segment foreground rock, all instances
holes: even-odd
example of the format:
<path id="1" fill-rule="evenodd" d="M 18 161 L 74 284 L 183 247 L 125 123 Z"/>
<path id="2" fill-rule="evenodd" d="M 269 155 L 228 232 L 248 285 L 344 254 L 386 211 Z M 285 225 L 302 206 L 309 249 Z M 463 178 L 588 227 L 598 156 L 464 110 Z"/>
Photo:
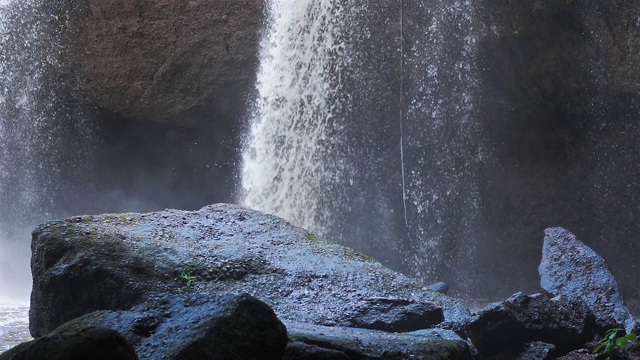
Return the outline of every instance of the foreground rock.
<path id="1" fill-rule="evenodd" d="M 342 325 L 351 327 L 373 329 L 391 332 L 407 332 L 422 329 L 430 328 L 444 321 L 442 308 L 434 303 L 403 299 L 375 298 L 371 298 L 359 303 L 338 322 Z"/>
<path id="2" fill-rule="evenodd" d="M 623 326 L 628 333 L 632 332 L 636 327 L 636 321 L 625 305 L 621 292 L 614 277 L 608 269 L 603 259 L 597 253 L 580 241 L 570 232 L 561 228 L 550 228 L 545 230 L 545 234 L 542 260 L 539 267 L 542 288 L 551 293 L 558 295 L 562 294 L 572 299 L 578 299 L 585 302 L 591 311 L 595 314 L 597 325 L 603 330 Z"/>
<path id="3" fill-rule="evenodd" d="M 134 347 L 140 359 L 254 359 L 277 360 L 281 359 L 288 341 L 286 328 L 266 304 L 248 295 L 213 297 L 200 295 L 187 295 L 153 300 L 143 306 L 137 307 L 129 311 L 98 311 L 73 320 L 56 329 L 53 334 L 74 334 L 87 328 L 98 327 L 111 329 L 123 335 Z"/>
<path id="4" fill-rule="evenodd" d="M 266 304 L 248 295 L 212 297 L 192 294 L 157 298 L 128 311 L 98 311 L 83 316 L 64 324 L 45 337 L 35 342 L 51 342 L 46 339 L 73 338 L 97 331 L 115 336 L 126 348 L 132 357 L 122 357 L 117 347 L 105 353 L 110 355 L 109 359 L 131 359 L 152 360 L 165 358 L 170 359 L 213 359 L 316 360 L 320 359 L 343 360 L 400 360 L 404 359 L 445 360 L 471 360 L 471 352 L 466 342 L 451 330 L 429 329 L 404 333 L 392 333 L 375 330 L 340 327 L 329 327 L 288 321 L 285 327 Z M 5 359 L 22 359 L 23 352 L 18 349 Z M 93 354 L 103 348 L 90 342 L 90 351 L 84 354 Z M 78 353 L 72 342 L 66 349 L 70 354 Z M 103 358 L 89 356 L 85 358 Z M 71 360 L 76 358 L 59 358 Z"/>
<path id="5" fill-rule="evenodd" d="M 291 341 L 288 351 L 290 357 L 284 359 L 316 359 L 320 358 L 333 359 L 339 359 L 343 358 L 352 360 L 377 359 L 393 360 L 414 359 L 418 360 L 471 359 L 471 354 L 467 343 L 452 331 L 437 329 L 424 330 L 406 333 L 392 333 L 340 327 L 329 327 L 313 325 L 296 322 L 286 322 L 287 327 Z"/>
<path id="6" fill-rule="evenodd" d="M 369 322 L 376 323 L 376 309 L 367 310 L 367 304 L 393 304 L 384 311 L 399 314 L 391 323 L 386 315 L 379 321 L 390 329 L 415 330 L 429 326 L 438 320 L 415 321 L 415 317 L 402 315 L 430 309 L 437 312 L 440 307 L 445 320 L 459 322 L 470 314 L 459 302 L 440 293 L 424 289 L 420 283 L 391 270 L 351 249 L 320 240 L 311 234 L 279 218 L 233 205 L 217 204 L 195 211 L 170 210 L 146 214 L 125 214 L 75 217 L 42 225 L 33 232 L 32 251 L 33 290 L 31 300 L 30 329 L 33 336 L 41 336 L 73 318 L 98 310 L 123 310 L 128 309 L 160 294 L 177 294 L 193 292 L 215 295 L 231 293 L 248 293 L 270 305 L 281 319 L 331 326 L 359 326 L 359 314 L 366 313 Z"/>
<path id="7" fill-rule="evenodd" d="M 594 316 L 584 303 L 577 301 L 573 301 L 563 295 L 551 299 L 542 294 L 528 296 L 523 293 L 517 293 L 504 301 L 490 305 L 471 318 L 466 327 L 467 335 L 481 354 L 488 357 L 501 353 L 516 354 L 526 351 L 535 351 L 539 346 L 525 346 L 538 340 L 550 344 L 561 353 L 579 348 L 592 339 L 595 333 L 595 323 Z"/>
<path id="8" fill-rule="evenodd" d="M 70 333 L 57 333 L 24 343 L 10 350 L 0 354 L 0 360 L 37 360 L 41 359 L 54 360 L 80 360 L 84 359 L 107 360 L 138 360 L 135 350 L 117 331 L 96 327 L 86 327 L 76 332 Z"/>

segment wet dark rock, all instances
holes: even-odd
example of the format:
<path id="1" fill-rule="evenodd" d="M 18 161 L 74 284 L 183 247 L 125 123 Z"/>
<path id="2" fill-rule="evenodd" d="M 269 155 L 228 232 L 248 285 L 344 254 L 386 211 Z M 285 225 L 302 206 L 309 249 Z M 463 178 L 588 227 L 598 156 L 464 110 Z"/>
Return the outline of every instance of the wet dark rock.
<path id="1" fill-rule="evenodd" d="M 549 360 L 555 358 L 555 352 L 556 346 L 552 344 L 541 342 L 533 342 L 526 345 L 523 351 L 518 355 L 517 360 Z"/>
<path id="2" fill-rule="evenodd" d="M 288 341 L 286 328 L 277 318 L 272 309 L 262 302 L 246 294 L 246 295 L 213 297 L 205 295 L 184 295 L 166 298 L 158 298 L 128 311 L 98 311 L 73 320 L 57 328 L 52 334 L 71 335 L 96 326 L 111 329 L 123 335 L 135 348 L 140 358 L 149 360 L 165 358 L 176 359 L 267 359 L 280 360 Z"/>
<path id="3" fill-rule="evenodd" d="M 467 335 L 481 354 L 488 357 L 503 352 L 518 354 L 522 352 L 524 346 L 530 342 L 541 341 L 555 345 L 559 352 L 566 352 L 580 347 L 591 339 L 595 333 L 594 316 L 584 303 L 562 296 L 549 299 L 545 294 L 536 294 L 529 296 L 522 293 L 516 293 L 505 301 L 492 304 L 487 307 L 471 318 L 466 327 Z"/>
<path id="4" fill-rule="evenodd" d="M 350 360 L 350 358 L 344 353 L 340 351 L 326 348 L 319 346 L 302 342 L 295 341 L 288 344 L 283 357 L 283 360 Z"/>
<path id="5" fill-rule="evenodd" d="M 559 360 L 595 360 L 599 358 L 597 356 L 592 354 L 590 350 L 584 349 L 580 349 L 572 351 L 565 355 L 557 358 Z"/>
<path id="6" fill-rule="evenodd" d="M 484 254 L 474 253 L 488 269 L 478 266 L 483 286 L 476 290 L 484 296 L 508 297 L 505 291 L 523 290 L 528 293 L 536 292 L 539 286 L 535 270 L 540 259 L 530 255 L 539 252 L 538 238 L 540 231 L 551 224 L 561 224 L 576 231 L 579 238 L 592 246 L 607 260 L 628 300 L 639 290 L 636 265 L 640 262 L 638 242 L 630 240 L 638 237 L 638 204 L 640 165 L 636 151 L 640 146 L 638 134 L 638 88 L 640 84 L 640 28 L 638 18 L 640 3 L 632 0 L 559 1 L 555 2 L 487 0 L 477 4 L 477 16 L 481 23 L 478 50 L 479 92 L 478 119 L 482 126 L 482 141 L 492 153 L 484 159 L 486 187 L 481 190 L 484 221 L 481 227 L 489 230 L 477 238 L 486 239 Z"/>
<path id="7" fill-rule="evenodd" d="M 0 360 L 37 360 L 41 359 L 54 360 L 83 360 L 87 359 L 104 360 L 138 360 L 135 350 L 122 335 L 111 329 L 89 326 L 72 333 L 53 333 L 43 337 L 21 344 L 10 350 L 0 354 Z"/>
<path id="8" fill-rule="evenodd" d="M 233 205 L 217 204 L 195 211 L 170 210 L 145 214 L 109 214 L 97 216 L 79 216 L 42 225 L 33 231 L 32 250 L 33 289 L 31 298 L 30 329 L 33 336 L 41 336 L 73 318 L 98 310 L 125 310 L 161 294 L 202 293 L 213 295 L 232 293 L 248 293 L 270 305 L 280 318 L 325 325 L 336 325 L 354 308 L 371 298 L 403 299 L 416 304 L 433 303 L 442 308 L 445 320 L 462 321 L 469 316 L 468 310 L 457 300 L 424 288 L 420 282 L 393 271 L 352 249 L 321 240 L 279 218 Z M 375 323 L 374 312 L 370 311 L 370 323 Z"/>
<path id="9" fill-rule="evenodd" d="M 619 353 L 619 357 L 623 360 L 640 360 L 640 343 L 636 342 L 632 343 L 630 343 L 627 347 L 620 352 Z"/>
<path id="10" fill-rule="evenodd" d="M 445 294 L 447 294 L 449 290 L 449 286 L 447 283 L 443 282 L 438 282 L 425 287 L 430 290 L 431 290 Z"/>
<path id="11" fill-rule="evenodd" d="M 432 327 L 444 321 L 444 317 L 441 306 L 428 302 L 421 302 L 410 299 L 380 298 L 373 298 L 371 299 L 366 299 L 357 304 L 353 310 L 348 310 L 343 316 L 343 320 L 338 321 L 336 325 L 340 326 L 373 329 L 392 332 L 408 332 Z"/>
<path id="12" fill-rule="evenodd" d="M 574 234 L 562 228 L 550 228 L 545 230 L 545 234 L 542 260 L 539 267 L 539 272 L 541 276 L 541 286 L 550 293 L 558 295 L 562 294 L 571 299 L 579 299 L 585 302 L 589 309 L 594 313 L 598 327 L 603 331 L 615 327 L 624 327 L 628 333 L 635 330 L 637 323 L 627 308 L 617 283 L 604 261 L 597 253 L 576 238 Z"/>
<path id="13" fill-rule="evenodd" d="M 552 344 L 537 341 L 535 342 L 529 343 L 520 349 L 516 350 L 513 349 L 501 352 L 491 357 L 491 360 L 547 360 L 556 359 L 556 347 Z"/>
<path id="14" fill-rule="evenodd" d="M 471 354 L 466 342 L 453 332 L 439 329 L 431 329 L 405 333 L 391 333 L 380 331 L 339 327 L 329 327 L 285 321 L 289 334 L 290 339 L 295 342 L 310 344 L 324 348 L 331 349 L 344 353 L 352 360 L 367 359 L 402 360 L 407 359 L 421 359 L 428 360 L 442 359 L 455 360 L 460 359 L 471 360 Z"/>

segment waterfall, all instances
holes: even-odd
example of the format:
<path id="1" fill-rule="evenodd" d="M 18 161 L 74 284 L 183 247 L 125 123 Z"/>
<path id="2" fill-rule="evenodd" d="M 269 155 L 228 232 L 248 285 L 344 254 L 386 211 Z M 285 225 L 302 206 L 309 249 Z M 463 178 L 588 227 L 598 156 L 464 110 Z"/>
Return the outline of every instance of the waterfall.
<path id="1" fill-rule="evenodd" d="M 474 280 L 482 210 L 479 186 L 485 152 L 481 140 L 477 109 L 478 91 L 476 56 L 478 43 L 475 4 L 469 0 L 458 0 L 430 6 L 423 2 L 415 2 L 407 11 L 417 19 L 429 19 L 428 27 L 417 27 L 414 19 L 404 30 L 411 39 L 410 46 L 406 49 L 404 82 L 406 94 L 405 140 L 408 212 L 408 232 L 410 237 L 419 240 L 410 244 L 405 261 L 415 270 L 415 274 L 427 278 L 449 274 L 448 279 L 460 287 L 468 288 Z"/>
<path id="2" fill-rule="evenodd" d="M 250 128 L 243 156 L 242 189 L 244 205 L 281 216 L 300 226 L 316 231 L 322 231 L 323 215 L 322 199 L 331 196 L 328 190 L 333 182 L 341 180 L 341 163 L 335 156 L 335 147 L 339 145 L 341 125 L 339 115 L 344 105 L 340 99 L 342 88 L 340 75 L 346 62 L 341 31 L 343 9 L 336 1 L 320 0 L 279 0 L 268 2 L 268 29 L 262 40 L 261 63 L 257 78 L 257 97 L 251 117 Z"/>
<path id="3" fill-rule="evenodd" d="M 71 184 L 81 181 L 89 153 L 86 140 L 91 138 L 91 128 L 85 124 L 84 114 L 66 103 L 54 86 L 64 86 L 46 81 L 62 67 L 60 59 L 63 54 L 61 24 L 65 22 L 63 5 L 34 0 L 30 1 L 0 1 L 0 290 L 0 297 L 17 297 L 24 300 L 28 295 L 31 281 L 29 267 L 30 247 L 30 232 L 35 225 L 61 215 L 63 204 L 75 197 Z"/>
<path id="4" fill-rule="evenodd" d="M 429 281 L 446 280 L 463 287 L 472 282 L 473 262 L 481 211 L 479 189 L 483 153 L 476 113 L 476 66 L 477 28 L 474 5 L 468 0 L 448 2 L 420 1 L 373 2 L 316 0 L 299 1 L 273 0 L 268 2 L 268 26 L 262 42 L 261 63 L 257 79 L 257 93 L 244 149 L 242 182 L 245 205 L 284 217 L 294 223 L 366 252 L 388 264 Z"/>

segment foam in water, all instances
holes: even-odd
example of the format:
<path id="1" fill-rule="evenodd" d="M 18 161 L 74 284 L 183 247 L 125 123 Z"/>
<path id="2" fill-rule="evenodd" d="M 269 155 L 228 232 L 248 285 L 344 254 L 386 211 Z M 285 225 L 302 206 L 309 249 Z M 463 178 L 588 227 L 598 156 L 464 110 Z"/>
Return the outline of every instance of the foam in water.
<path id="1" fill-rule="evenodd" d="M 343 8 L 334 1 L 320 0 L 279 0 L 268 2 L 268 29 L 262 40 L 261 63 L 257 78 L 257 99 L 255 103 L 243 157 L 242 186 L 244 205 L 283 217 L 310 230 L 321 231 L 323 196 L 329 196 L 322 190 L 341 178 L 341 164 L 331 154 L 339 142 L 340 123 L 337 116 L 343 106 L 337 95 L 341 90 L 340 71 L 345 61 L 343 57 L 344 45 L 340 30 Z"/>
<path id="2" fill-rule="evenodd" d="M 20 343 L 31 340 L 28 328 L 28 313 L 29 309 L 28 305 L 11 303 L 4 303 L 2 299 L 0 299 L 0 353 L 9 349 Z"/>

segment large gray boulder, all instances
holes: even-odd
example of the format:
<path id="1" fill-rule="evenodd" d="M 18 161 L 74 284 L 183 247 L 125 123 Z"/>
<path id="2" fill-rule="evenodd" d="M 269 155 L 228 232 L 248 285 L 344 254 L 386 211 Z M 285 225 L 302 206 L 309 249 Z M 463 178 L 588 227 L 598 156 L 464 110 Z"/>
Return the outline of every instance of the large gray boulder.
<path id="1" fill-rule="evenodd" d="M 624 327 L 628 333 L 633 332 L 636 326 L 636 321 L 627 308 L 617 283 L 614 277 L 609 270 L 603 258 L 590 248 L 576 238 L 574 234 L 562 228 L 547 228 L 545 234 L 542 259 L 539 268 L 541 286 L 550 293 L 558 295 L 564 295 L 572 299 L 584 301 L 595 316 L 597 324 L 603 331 L 614 327 Z"/>
<path id="2" fill-rule="evenodd" d="M 441 311 L 446 321 L 460 321 L 470 314 L 458 301 L 443 294 L 424 288 L 422 283 L 389 269 L 355 250 L 325 241 L 277 217 L 233 205 L 217 204 L 195 211 L 170 210 L 145 214 L 111 214 L 96 216 L 78 216 L 41 225 L 33 231 L 32 250 L 33 289 L 31 298 L 30 329 L 33 336 L 41 336 L 73 318 L 98 310 L 126 310 L 161 294 L 202 293 L 213 295 L 232 293 L 248 293 L 269 304 L 280 318 L 322 325 L 358 326 L 358 314 L 368 314 L 369 321 L 375 323 L 380 304 L 385 304 L 385 313 L 394 313 L 397 318 L 390 323 L 387 315 L 381 321 L 390 329 L 414 330 L 432 325 L 436 321 L 427 319 L 416 326 L 415 310 L 425 313 Z M 367 304 L 375 305 L 377 309 L 366 310 Z"/>

